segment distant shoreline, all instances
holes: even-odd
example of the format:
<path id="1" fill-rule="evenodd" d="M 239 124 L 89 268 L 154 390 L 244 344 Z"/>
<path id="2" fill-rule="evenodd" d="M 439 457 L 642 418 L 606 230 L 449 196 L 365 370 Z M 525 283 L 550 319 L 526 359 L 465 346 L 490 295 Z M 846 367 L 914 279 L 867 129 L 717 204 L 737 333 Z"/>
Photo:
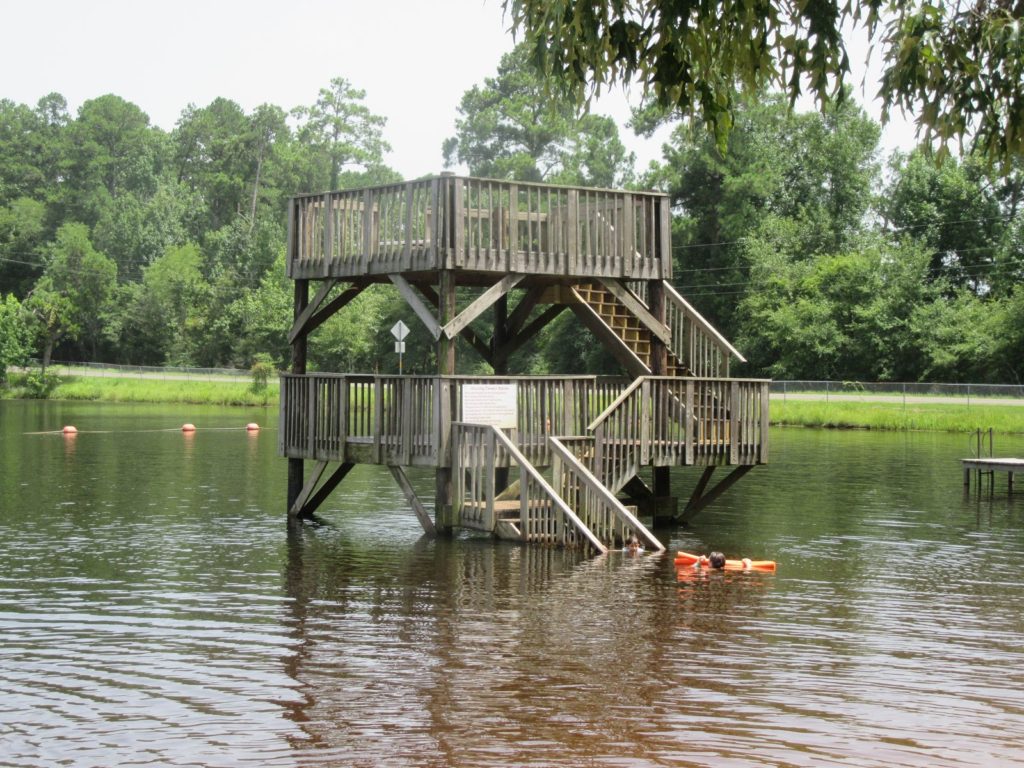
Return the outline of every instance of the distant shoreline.
<path id="1" fill-rule="evenodd" d="M 1012 399 L 918 395 L 905 397 L 877 394 L 831 395 L 791 394 L 784 396 L 776 393 L 771 396 L 770 417 L 772 426 L 793 426 L 844 429 L 868 429 L 893 431 L 973 432 L 978 429 L 992 429 L 999 434 L 1024 434 L 1024 407 L 1024 401 Z M 278 383 L 272 379 L 265 389 L 256 390 L 250 381 L 240 377 L 234 381 L 223 378 L 177 380 L 134 376 L 64 376 L 49 394 L 48 400 L 128 403 L 207 404 L 212 405 L 278 408 Z M 10 374 L 8 387 L 0 388 L 0 399 L 34 399 L 24 385 L 25 374 Z"/>

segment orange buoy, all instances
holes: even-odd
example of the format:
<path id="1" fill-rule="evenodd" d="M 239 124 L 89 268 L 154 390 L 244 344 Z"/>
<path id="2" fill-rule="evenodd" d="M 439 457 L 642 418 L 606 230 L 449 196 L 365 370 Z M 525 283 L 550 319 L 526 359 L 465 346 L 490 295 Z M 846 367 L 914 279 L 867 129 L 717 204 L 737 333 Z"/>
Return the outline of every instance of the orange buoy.
<path id="1" fill-rule="evenodd" d="M 249 432 L 256 432 L 260 430 L 260 426 L 255 422 L 251 422 L 246 425 L 246 430 Z"/>
<path id="2" fill-rule="evenodd" d="M 197 429 L 193 424 L 189 423 L 185 423 L 181 428 L 182 433 L 189 433 L 193 432 Z"/>
<path id="3" fill-rule="evenodd" d="M 78 431 L 76 427 L 72 425 L 64 426 L 62 432 L 66 435 L 70 435 L 77 434 Z"/>

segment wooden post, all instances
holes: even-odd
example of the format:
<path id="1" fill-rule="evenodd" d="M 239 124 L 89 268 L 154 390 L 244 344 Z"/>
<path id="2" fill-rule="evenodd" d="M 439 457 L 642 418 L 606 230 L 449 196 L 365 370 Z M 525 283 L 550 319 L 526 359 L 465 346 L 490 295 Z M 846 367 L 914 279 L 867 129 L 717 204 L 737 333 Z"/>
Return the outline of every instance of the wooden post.
<path id="1" fill-rule="evenodd" d="M 669 376 L 668 363 L 668 346 L 659 338 L 651 332 L 650 364 L 652 375 L 659 376 Z M 664 325 L 666 316 L 666 300 L 664 283 L 660 280 L 649 281 L 649 308 L 651 313 L 658 322 Z"/>
<path id="2" fill-rule="evenodd" d="M 288 476 L 287 509 L 291 509 L 301 493 L 304 484 L 303 475 L 303 458 L 288 458 Z M 292 345 L 291 366 L 291 373 L 301 375 L 306 374 L 307 358 L 307 339 L 304 333 L 296 337 Z M 308 280 L 294 280 L 294 318 L 298 318 L 305 309 L 309 301 L 309 291 Z M 312 423 L 306 426 L 312 431 Z"/>
<path id="3" fill-rule="evenodd" d="M 450 456 L 440 455 L 436 472 L 435 499 L 435 525 L 439 534 L 451 535 L 456 522 L 452 499 L 452 473 Z M 442 327 L 456 317 L 456 281 L 453 271 L 443 268 L 439 273 L 439 322 Z M 436 353 L 439 377 L 455 375 L 455 341 L 442 332 L 437 341 Z M 445 409 L 439 414 L 441 418 L 440 429 L 443 440 L 447 440 L 451 429 L 451 409 Z M 439 387 L 443 397 L 448 388 Z M 447 419 L 443 418 L 447 411 Z"/>
<path id="4" fill-rule="evenodd" d="M 493 362 L 494 375 L 508 375 L 508 364 L 507 357 L 500 354 L 508 340 L 508 294 L 506 293 L 497 300 L 494 305 L 494 327 L 491 344 Z"/>
<path id="5" fill-rule="evenodd" d="M 508 375 L 508 363 L 507 356 L 498 352 L 504 349 L 508 339 L 508 294 L 506 293 L 497 300 L 494 305 L 494 327 L 491 344 L 494 375 Z M 509 466 L 495 467 L 493 481 L 498 493 L 505 490 L 509 484 Z"/>

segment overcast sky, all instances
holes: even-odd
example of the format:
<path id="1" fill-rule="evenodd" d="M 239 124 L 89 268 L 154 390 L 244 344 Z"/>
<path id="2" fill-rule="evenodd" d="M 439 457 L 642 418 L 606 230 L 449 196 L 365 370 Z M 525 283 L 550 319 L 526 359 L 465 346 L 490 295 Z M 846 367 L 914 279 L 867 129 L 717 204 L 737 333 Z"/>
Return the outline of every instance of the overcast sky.
<path id="1" fill-rule="evenodd" d="M 453 133 L 457 107 L 463 92 L 494 73 L 501 56 L 514 45 L 499 0 L 294 0 L 273 3 L 266 0 L 176 0 L 159 4 L 142 0 L 51 0 L 36 2 L 0 0 L 3 31 L 0 46 L 0 97 L 35 106 L 39 98 L 55 90 L 66 98 L 73 115 L 83 101 L 111 92 L 139 106 L 159 127 L 170 131 L 189 102 L 202 107 L 218 96 L 234 100 L 248 112 L 263 102 L 287 109 L 316 102 L 318 91 L 339 75 L 366 92 L 366 105 L 387 119 L 385 137 L 394 148 L 387 162 L 406 179 L 442 171 L 441 142 Z M 639 169 L 660 156 L 660 136 L 650 141 L 637 140 L 623 125 L 628 116 L 628 97 L 618 90 L 598 102 L 597 111 L 618 119 L 624 140 L 637 152 Z M 884 139 L 885 150 L 912 146 L 912 133 L 900 120 Z M 853 78 L 861 100 L 859 88 L 862 72 Z"/>

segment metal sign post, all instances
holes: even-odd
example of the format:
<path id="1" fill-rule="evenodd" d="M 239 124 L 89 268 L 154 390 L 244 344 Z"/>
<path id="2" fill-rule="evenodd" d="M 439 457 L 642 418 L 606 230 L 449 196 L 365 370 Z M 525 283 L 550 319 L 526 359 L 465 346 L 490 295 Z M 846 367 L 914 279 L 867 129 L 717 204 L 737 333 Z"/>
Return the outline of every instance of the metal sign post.
<path id="1" fill-rule="evenodd" d="M 403 369 L 403 357 L 405 350 L 405 339 L 409 332 L 409 328 L 400 320 L 392 327 L 391 332 L 396 339 L 395 346 L 395 351 L 399 356 L 399 375 L 402 375 Z"/>

